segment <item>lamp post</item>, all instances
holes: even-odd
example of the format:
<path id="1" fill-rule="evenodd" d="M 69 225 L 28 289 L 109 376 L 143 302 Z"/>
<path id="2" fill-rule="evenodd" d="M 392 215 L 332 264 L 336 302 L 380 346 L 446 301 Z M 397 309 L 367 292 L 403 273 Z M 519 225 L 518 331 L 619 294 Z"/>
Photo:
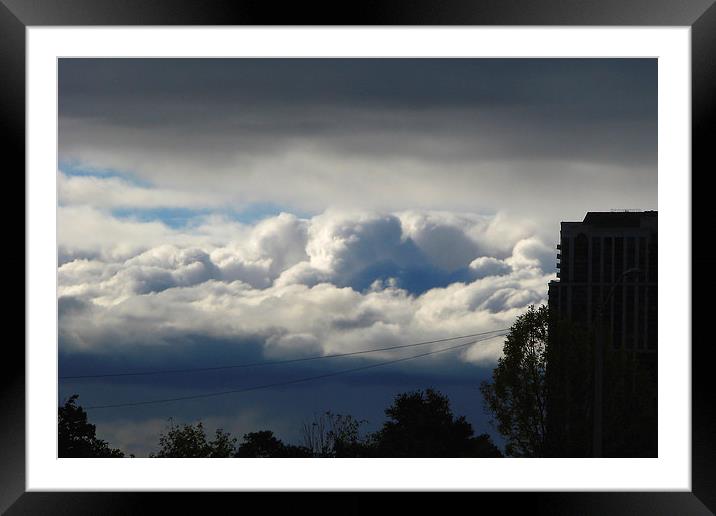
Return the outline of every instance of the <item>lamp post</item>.
<path id="1" fill-rule="evenodd" d="M 602 457 L 603 431 L 603 373 L 604 351 L 603 310 L 606 304 L 610 301 L 615 289 L 623 280 L 626 275 L 633 272 L 641 272 L 640 268 L 631 268 L 626 270 L 620 275 L 612 286 L 608 295 L 600 304 L 597 311 L 597 319 L 595 328 L 594 369 L 594 396 L 593 419 L 593 457 Z"/>

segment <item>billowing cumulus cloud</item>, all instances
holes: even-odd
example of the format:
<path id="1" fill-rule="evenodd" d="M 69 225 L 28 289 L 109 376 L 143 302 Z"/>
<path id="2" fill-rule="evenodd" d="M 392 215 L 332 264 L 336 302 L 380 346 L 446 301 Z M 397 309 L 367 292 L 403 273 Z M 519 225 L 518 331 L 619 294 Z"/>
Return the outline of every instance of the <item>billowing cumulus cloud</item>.
<path id="1" fill-rule="evenodd" d="M 483 256 L 478 258 L 477 258 L 470 263 L 470 268 L 477 277 L 498 276 L 510 273 L 512 271 L 512 267 L 503 260 L 487 256 Z"/>
<path id="2" fill-rule="evenodd" d="M 543 268 L 543 255 L 551 257 L 548 248 L 533 237 L 515 239 L 508 255 L 502 258 L 486 255 L 480 249 L 500 249 L 490 242 L 489 229 L 494 222 L 476 215 L 446 216 L 442 214 L 388 214 L 328 211 L 307 220 L 283 213 L 242 229 L 234 238 L 207 247 L 186 244 L 190 235 L 165 228 L 165 240 L 177 242 L 148 247 L 128 257 L 107 248 L 93 258 L 78 258 L 62 264 L 58 270 L 61 316 L 60 331 L 65 346 L 82 348 L 95 346 L 167 342 L 182 334 L 205 334 L 213 337 L 242 339 L 261 336 L 267 356 L 338 352 L 415 340 L 473 333 L 508 326 L 515 315 L 532 303 L 544 301 L 549 274 Z M 411 289 L 415 284 L 401 284 L 405 276 L 391 274 L 411 269 L 434 276 L 436 283 L 428 288 Z M 71 252 L 81 255 L 84 249 L 77 242 L 63 243 Z M 451 281 L 449 275 L 457 270 L 459 279 Z M 455 253 L 449 253 L 454 241 Z"/>

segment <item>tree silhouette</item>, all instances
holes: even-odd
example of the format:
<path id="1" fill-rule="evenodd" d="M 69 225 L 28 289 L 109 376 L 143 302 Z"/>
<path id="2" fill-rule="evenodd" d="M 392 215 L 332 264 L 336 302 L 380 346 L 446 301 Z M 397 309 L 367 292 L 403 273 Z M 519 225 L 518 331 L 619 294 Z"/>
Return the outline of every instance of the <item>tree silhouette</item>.
<path id="1" fill-rule="evenodd" d="M 236 457 L 253 457 L 257 458 L 262 457 L 308 457 L 312 456 L 311 451 L 304 447 L 299 446 L 287 445 L 275 437 L 272 431 L 265 430 L 261 431 L 248 433 L 243 436 L 244 441 L 240 445 Z"/>
<path id="2" fill-rule="evenodd" d="M 87 414 L 81 406 L 77 404 L 78 395 L 74 393 L 58 410 L 58 457 L 100 457 L 104 458 L 113 457 L 124 457 L 124 453 L 120 449 L 111 448 L 107 442 L 96 437 L 96 427 L 88 422 Z"/>
<path id="3" fill-rule="evenodd" d="M 225 432 L 221 429 L 217 429 L 213 440 L 208 443 L 210 450 L 209 457 L 224 458 L 235 456 L 236 451 L 236 445 L 237 439 L 231 436 L 230 432 Z"/>
<path id="4" fill-rule="evenodd" d="M 385 412 L 389 419 L 378 432 L 372 435 L 370 439 L 375 456 L 382 457 L 498 457 L 502 455 L 486 434 L 474 438 L 472 425 L 462 416 L 456 418 L 453 414 L 447 397 L 432 389 L 398 394 L 393 403 Z"/>
<path id="5" fill-rule="evenodd" d="M 543 305 L 536 309 L 531 305 L 526 313 L 518 317 L 510 329 L 505 341 L 503 352 L 492 375 L 492 382 L 483 381 L 480 388 L 488 409 L 492 412 L 498 430 L 506 439 L 506 453 L 511 456 L 542 457 L 546 452 L 547 398 L 545 375 L 549 316 L 547 307 Z"/>
<path id="6" fill-rule="evenodd" d="M 302 429 L 304 447 L 311 451 L 312 456 L 319 457 L 352 457 L 365 456 L 366 452 L 365 448 L 366 444 L 360 439 L 359 432 L 360 426 L 367 422 L 357 420 L 349 415 L 334 414 L 330 411 L 326 411 L 311 422 L 304 422 Z"/>
<path id="7" fill-rule="evenodd" d="M 217 429 L 213 440 L 208 440 L 201 420 L 195 425 L 191 424 L 177 425 L 170 417 L 166 433 L 161 433 L 159 439 L 159 451 L 155 454 L 151 454 L 150 457 L 166 458 L 170 457 L 193 458 L 221 458 L 234 456 L 236 452 L 235 446 L 237 439 L 231 437 L 230 433 Z"/>

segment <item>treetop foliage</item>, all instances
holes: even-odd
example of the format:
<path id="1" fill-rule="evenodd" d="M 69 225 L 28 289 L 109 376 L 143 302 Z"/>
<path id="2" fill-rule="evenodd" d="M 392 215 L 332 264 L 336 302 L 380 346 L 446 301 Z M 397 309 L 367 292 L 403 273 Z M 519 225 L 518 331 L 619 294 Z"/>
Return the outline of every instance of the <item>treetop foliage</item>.
<path id="1" fill-rule="evenodd" d="M 544 456 L 547 418 L 546 410 L 547 396 L 545 378 L 549 315 L 546 306 L 535 307 L 531 305 L 527 312 L 517 318 L 506 338 L 503 350 L 503 356 L 499 358 L 492 375 L 492 382 L 482 382 L 481 389 L 487 408 L 493 415 L 498 431 L 507 438 L 506 447 L 507 454 L 513 456 Z"/>
<path id="2" fill-rule="evenodd" d="M 475 437 L 471 426 L 463 416 L 454 417 L 447 397 L 432 389 L 399 394 L 385 412 L 389 419 L 377 432 L 361 436 L 360 428 L 366 421 L 358 420 L 349 415 L 338 414 L 328 411 L 303 424 L 303 444 L 298 446 L 284 443 L 268 429 L 244 434 L 242 442 L 237 444 L 238 439 L 221 429 L 216 430 L 213 439 L 209 438 L 201 421 L 194 424 L 177 424 L 170 418 L 166 428 L 159 436 L 159 450 L 149 456 L 160 458 L 170 457 L 193 458 L 248 457 L 500 457 L 501 453 L 486 434 Z"/>
<path id="3" fill-rule="evenodd" d="M 387 457 L 498 457 L 502 455 L 486 434 L 474 438 L 472 425 L 462 416 L 455 417 L 452 412 L 448 398 L 437 391 L 430 388 L 424 391 L 417 391 L 400 394 L 396 397 L 392 405 L 385 410 L 388 419 L 380 430 L 372 436 L 376 456 Z"/>
<path id="4" fill-rule="evenodd" d="M 237 439 L 232 437 L 221 429 L 217 429 L 213 440 L 208 440 L 201 420 L 195 425 L 190 424 L 178 425 L 170 418 L 168 428 L 165 433 L 160 434 L 159 441 L 159 450 L 157 454 L 149 456 L 164 458 L 170 457 L 193 458 L 221 458 L 232 457 L 235 453 L 235 447 Z"/>
<path id="5" fill-rule="evenodd" d="M 78 395 L 74 394 L 58 410 L 58 457 L 98 457 L 102 458 L 115 457 L 124 457 L 124 453 L 118 449 L 111 448 L 106 441 L 96 438 L 96 426 L 89 423 L 86 412 L 77 402 Z"/>

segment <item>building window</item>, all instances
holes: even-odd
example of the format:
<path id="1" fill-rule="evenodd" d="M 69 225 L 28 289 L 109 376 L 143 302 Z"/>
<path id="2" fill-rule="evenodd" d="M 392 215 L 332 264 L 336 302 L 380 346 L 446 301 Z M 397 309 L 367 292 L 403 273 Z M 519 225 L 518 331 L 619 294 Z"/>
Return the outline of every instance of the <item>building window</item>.
<path id="1" fill-rule="evenodd" d="M 560 279 L 566 281 L 570 281 L 570 255 L 571 251 L 570 246 L 570 238 L 562 238 L 561 241 L 560 277 Z"/>
<path id="2" fill-rule="evenodd" d="M 658 291 L 656 286 L 650 286 L 648 289 L 648 312 L 647 335 L 647 341 L 648 349 L 653 350 L 658 349 L 658 324 L 657 301 Z"/>
<path id="3" fill-rule="evenodd" d="M 581 233 L 575 238 L 574 246 L 573 265 L 574 263 L 573 281 L 578 282 L 588 282 L 588 264 L 589 244 L 587 236 Z"/>
<path id="4" fill-rule="evenodd" d="M 614 348 L 618 349 L 622 347 L 622 337 L 624 316 L 623 309 L 623 289 L 620 285 L 614 288 L 612 299 L 613 305 L 612 319 L 613 339 Z"/>
<path id="5" fill-rule="evenodd" d="M 647 265 L 646 237 L 639 237 L 639 253 L 638 266 L 640 273 L 638 276 L 638 281 L 646 281 Z"/>
<path id="6" fill-rule="evenodd" d="M 626 270 L 632 269 L 636 267 L 636 239 L 633 237 L 627 237 L 626 240 Z M 631 282 L 635 281 L 637 277 L 637 273 L 631 273 L 626 276 L 624 280 L 626 282 Z"/>
<path id="7" fill-rule="evenodd" d="M 602 258 L 601 253 L 601 237 L 592 237 L 591 262 L 591 266 L 592 276 L 591 281 L 598 284 L 601 280 L 601 270 L 600 270 Z"/>
<path id="8" fill-rule="evenodd" d="M 648 260 L 649 266 L 649 270 L 648 277 L 650 282 L 656 282 L 658 275 L 658 263 L 657 242 L 657 238 L 656 234 L 652 234 L 648 246 L 649 250 L 648 252 L 649 256 Z"/>
<path id="9" fill-rule="evenodd" d="M 606 283 L 611 283 L 613 280 L 613 241 L 612 237 L 605 237 L 603 241 L 604 247 L 603 256 L 604 254 L 604 264 L 603 281 Z"/>
<path id="10" fill-rule="evenodd" d="M 621 237 L 616 237 L 614 240 L 614 281 L 620 280 L 623 272 L 624 256 L 624 239 Z"/>
<path id="11" fill-rule="evenodd" d="M 635 288 L 633 285 L 625 286 L 626 296 L 624 311 L 625 321 L 625 331 L 626 335 L 625 340 L 625 348 L 630 349 L 634 348 L 635 328 L 635 317 L 636 313 L 635 308 L 635 304 L 636 300 L 635 295 Z"/>
<path id="12" fill-rule="evenodd" d="M 587 320 L 587 287 L 583 286 L 576 286 L 572 288 L 572 320 L 575 322 L 586 324 Z"/>
<path id="13" fill-rule="evenodd" d="M 646 288 L 643 286 L 638 286 L 638 315 L 639 327 L 637 328 L 638 334 L 638 349 L 645 349 L 645 335 L 647 330 L 645 322 L 646 323 L 648 315 L 646 311 L 647 307 L 646 302 Z"/>

